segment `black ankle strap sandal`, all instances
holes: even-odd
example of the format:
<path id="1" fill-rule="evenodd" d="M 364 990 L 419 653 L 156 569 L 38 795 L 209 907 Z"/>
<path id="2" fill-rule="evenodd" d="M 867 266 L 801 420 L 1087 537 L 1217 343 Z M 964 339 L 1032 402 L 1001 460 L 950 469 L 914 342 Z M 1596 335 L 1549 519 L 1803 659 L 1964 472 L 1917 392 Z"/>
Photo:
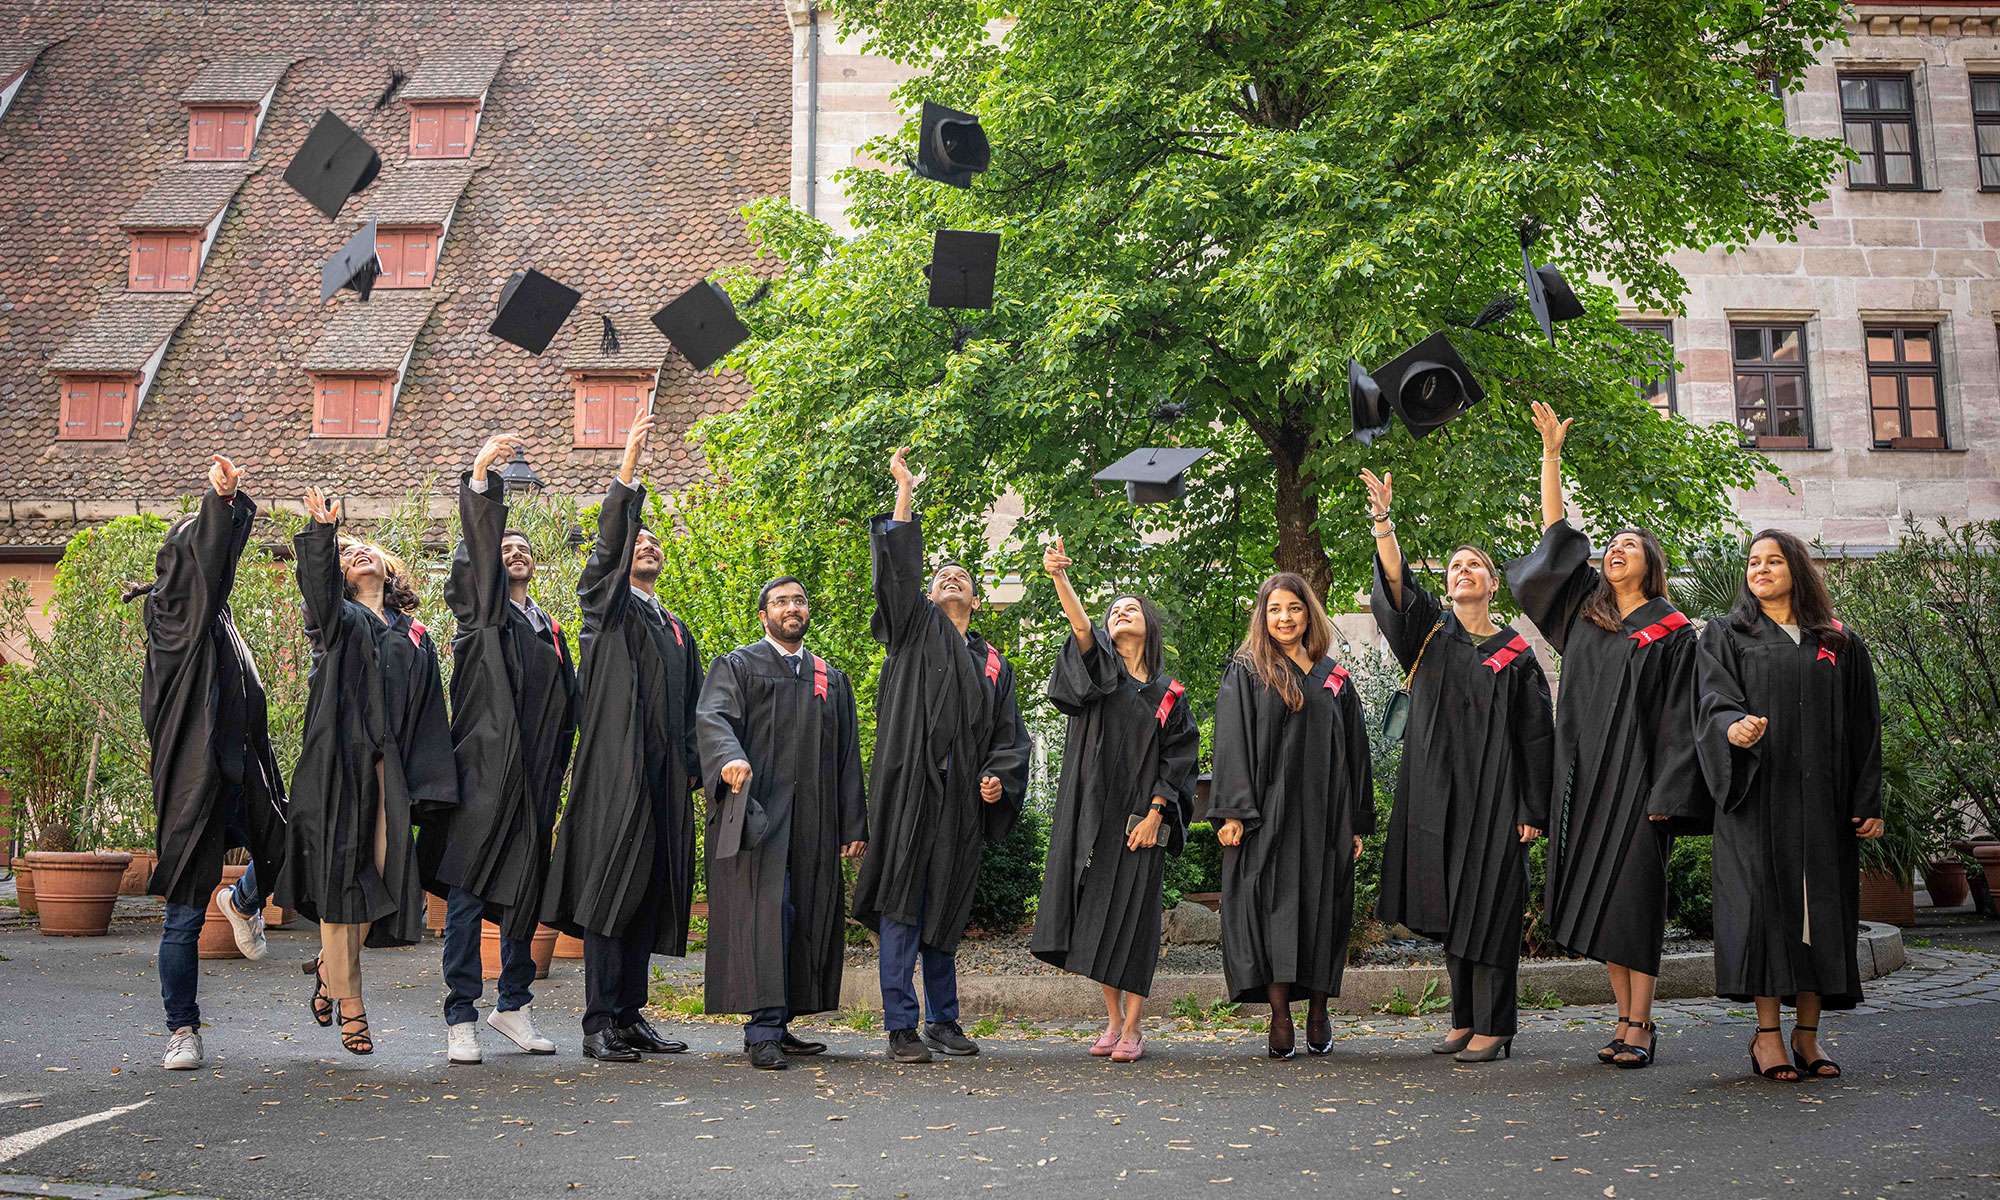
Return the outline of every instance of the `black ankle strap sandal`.
<path id="1" fill-rule="evenodd" d="M 1597 1052 L 1600 1062 L 1608 1064 L 1613 1062 L 1617 1053 L 1624 1048 L 1625 1044 L 1621 1037 L 1615 1037 Z M 1620 1027 L 1630 1024 L 1628 1018 L 1623 1014 L 1618 1014 L 1617 1023 Z"/>
<path id="2" fill-rule="evenodd" d="M 1797 1082 L 1800 1077 L 1790 1062 L 1782 1061 L 1768 1068 L 1758 1068 L 1753 1037 L 1753 1042 L 1749 1051 L 1753 1073 L 1767 1080 L 1782 1082 Z M 1759 1027 L 1756 1032 L 1760 1034 L 1782 1032 L 1778 1027 Z"/>
<path id="3" fill-rule="evenodd" d="M 1818 1058 L 1808 1061 L 1804 1055 L 1798 1051 L 1794 1042 L 1790 1046 L 1794 1062 L 1799 1070 L 1815 1078 L 1840 1078 L 1843 1073 L 1838 1063 L 1826 1058 Z M 1817 1032 L 1818 1026 L 1794 1025 L 1794 1035 L 1798 1032 Z M 1832 1068 L 1829 1073 L 1821 1068 Z"/>
<path id="4" fill-rule="evenodd" d="M 1649 1043 L 1643 1047 L 1629 1041 L 1623 1043 L 1616 1057 L 1612 1061 L 1615 1066 L 1625 1069 L 1636 1069 L 1649 1067 L 1657 1057 L 1657 1024 L 1651 1020 L 1642 1022 L 1627 1022 L 1635 1029 L 1647 1032 L 1649 1036 Z"/>

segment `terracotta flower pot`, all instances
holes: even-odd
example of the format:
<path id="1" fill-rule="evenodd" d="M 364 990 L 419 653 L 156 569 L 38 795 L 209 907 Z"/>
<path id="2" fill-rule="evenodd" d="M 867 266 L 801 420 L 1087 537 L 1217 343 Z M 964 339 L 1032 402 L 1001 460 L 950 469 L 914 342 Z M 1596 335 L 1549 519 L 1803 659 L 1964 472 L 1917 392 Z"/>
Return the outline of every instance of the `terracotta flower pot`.
<path id="1" fill-rule="evenodd" d="M 298 916 L 295 910 L 281 907 L 274 902 L 266 903 L 263 911 L 267 930 L 285 928 Z"/>
<path id="2" fill-rule="evenodd" d="M 198 956 L 202 959 L 226 959 L 243 957 L 236 944 L 232 927 L 217 905 L 215 894 L 222 886 L 233 884 L 243 876 L 248 868 L 244 866 L 224 865 L 220 880 L 209 892 L 204 921 L 198 943 Z"/>
<path id="3" fill-rule="evenodd" d="M 1990 894 L 2000 898 L 2000 841 L 1979 840 L 1972 843 L 1971 850 L 1983 873 Z"/>
<path id="4" fill-rule="evenodd" d="M 13 864 L 16 874 L 17 893 L 19 912 L 24 916 L 33 916 L 38 914 L 38 907 L 32 869 L 24 855 Z"/>
<path id="5" fill-rule="evenodd" d="M 1954 860 L 1927 864 L 1922 871 L 1932 905 L 1936 907 L 1957 907 L 1966 903 L 1969 895 L 1966 867 L 1962 862 Z"/>
<path id="6" fill-rule="evenodd" d="M 1912 883 L 1906 872 L 1899 875 L 1863 870 L 1860 877 L 1859 896 L 1859 919 L 1908 926 L 1916 923 Z"/>
<path id="7" fill-rule="evenodd" d="M 119 881 L 132 860 L 129 853 L 114 851 L 76 853 L 36 851 L 26 856 L 36 872 L 35 889 L 42 933 L 49 936 L 101 936 L 106 934 L 117 897 Z"/>
<path id="8" fill-rule="evenodd" d="M 119 895 L 146 895 L 147 886 L 158 862 L 157 852 L 150 849 L 133 849 L 131 853 L 132 861 L 120 880 Z"/>
<path id="9" fill-rule="evenodd" d="M 481 944 L 481 967 L 482 979 L 498 979 L 502 969 L 501 937 L 499 927 L 491 921 L 482 921 Z M 548 977 L 559 933 L 550 926 L 538 926 L 531 940 L 531 957 L 535 964 L 535 979 Z"/>
<path id="10" fill-rule="evenodd" d="M 571 936 L 565 933 L 558 933 L 553 950 L 553 957 L 558 959 L 577 960 L 584 956 L 584 944 L 581 938 Z"/>
<path id="11" fill-rule="evenodd" d="M 426 893 L 426 931 L 435 936 L 442 936 L 445 930 L 447 914 L 447 903 L 444 897 Z"/>

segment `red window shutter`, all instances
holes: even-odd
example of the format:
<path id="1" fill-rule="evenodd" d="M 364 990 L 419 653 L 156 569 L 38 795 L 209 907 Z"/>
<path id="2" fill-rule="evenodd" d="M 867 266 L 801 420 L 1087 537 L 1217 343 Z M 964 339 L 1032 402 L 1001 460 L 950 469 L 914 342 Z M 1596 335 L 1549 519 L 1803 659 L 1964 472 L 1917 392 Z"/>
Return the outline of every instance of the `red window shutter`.
<path id="1" fill-rule="evenodd" d="M 189 108 L 189 138 L 187 156 L 190 160 L 213 161 L 240 161 L 249 157 L 256 110 L 250 107 L 232 106 L 202 106 Z"/>
<path id="2" fill-rule="evenodd" d="M 135 234 L 130 237 L 130 264 L 128 276 L 128 288 L 133 291 L 164 291 L 165 269 L 165 239 L 163 235 L 149 234 Z"/>
<path id="3" fill-rule="evenodd" d="M 210 108 L 192 108 L 189 114 L 189 141 L 187 157 L 192 160 L 209 160 L 219 158 L 221 153 L 221 119 L 217 110 Z"/>
<path id="4" fill-rule="evenodd" d="M 610 406 L 611 416 L 610 445 L 622 446 L 629 435 L 633 423 L 642 408 L 645 386 L 638 382 L 621 382 L 613 385 Z"/>
<path id="5" fill-rule="evenodd" d="M 132 393 L 132 382 L 125 377 L 70 376 L 63 379 L 61 402 L 59 438 L 65 440 L 124 440 L 128 435 Z"/>
<path id="6" fill-rule="evenodd" d="M 351 436 L 354 403 L 351 378 L 343 376 L 322 375 L 315 378 L 315 420 L 314 435 L 321 437 L 342 437 Z"/>
<path id="7" fill-rule="evenodd" d="M 579 446 L 609 446 L 616 445 L 611 436 L 612 402 L 610 385 L 602 381 L 584 379 L 577 382 L 577 430 L 575 442 Z"/>
<path id="8" fill-rule="evenodd" d="M 193 289 L 198 255 L 197 248 L 199 240 L 197 235 L 173 234 L 163 236 L 164 281 L 161 290 L 172 291 L 187 291 Z"/>
<path id="9" fill-rule="evenodd" d="M 442 123 L 439 112 L 434 106 L 411 106 L 411 147 L 410 152 L 412 157 L 442 157 Z"/>
<path id="10" fill-rule="evenodd" d="M 384 437 L 390 386 L 382 377 L 357 377 L 351 381 L 353 398 L 353 437 Z"/>
<path id="11" fill-rule="evenodd" d="M 223 110 L 219 157 L 229 160 L 240 160 L 249 158 L 252 124 L 252 112 L 246 109 Z"/>
<path id="12" fill-rule="evenodd" d="M 469 104 L 446 106 L 443 123 L 443 155 L 447 157 L 468 157 L 471 152 L 474 106 Z"/>
<path id="13" fill-rule="evenodd" d="M 415 158 L 461 158 L 470 156 L 475 116 L 479 105 L 468 102 L 411 104 L 411 156 Z"/>
<path id="14" fill-rule="evenodd" d="M 402 282 L 403 262 L 403 236 L 400 230 L 377 230 L 376 252 L 381 271 L 374 285 L 378 288 L 390 288 L 404 286 Z"/>
<path id="15" fill-rule="evenodd" d="M 436 228 L 400 228 L 377 231 L 377 252 L 384 271 L 375 284 L 378 288 L 425 288 L 431 284 L 434 273 L 437 233 Z"/>

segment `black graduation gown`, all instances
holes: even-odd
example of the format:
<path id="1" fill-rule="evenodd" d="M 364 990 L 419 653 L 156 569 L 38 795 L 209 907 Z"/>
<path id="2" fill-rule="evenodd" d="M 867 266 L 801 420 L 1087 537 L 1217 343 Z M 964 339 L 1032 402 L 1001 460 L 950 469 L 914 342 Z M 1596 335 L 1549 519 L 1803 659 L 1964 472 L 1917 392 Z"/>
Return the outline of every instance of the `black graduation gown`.
<path id="1" fill-rule="evenodd" d="M 459 779 L 460 805 L 444 820 L 424 824 L 417 843 L 427 886 L 439 895 L 456 886 L 479 896 L 506 937 L 531 938 L 540 914 L 542 888 L 574 734 L 575 675 L 560 627 L 542 633 L 511 600 L 499 548 L 509 511 L 492 483 L 484 494 L 469 487 L 469 471 L 461 480 L 459 500 L 463 539 L 454 553 L 445 593 L 456 617 L 451 725 Z"/>
<path id="2" fill-rule="evenodd" d="M 1305 699 L 1296 713 L 1244 663 L 1232 660 L 1219 686 L 1214 729 L 1210 824 L 1241 820 L 1245 831 L 1239 846 L 1223 848 L 1221 916 L 1225 982 L 1237 1002 L 1265 1003 L 1268 984 L 1289 984 L 1294 1000 L 1307 991 L 1339 992 L 1352 922 L 1354 883 L 1353 837 L 1374 832 L 1374 798 L 1366 719 L 1356 689 L 1344 669 L 1329 656 L 1304 673 L 1291 663 Z"/>
<path id="3" fill-rule="evenodd" d="M 1581 616 L 1584 603 L 1600 584 L 1588 538 L 1564 520 L 1548 527 L 1534 553 L 1505 564 L 1510 587 L 1527 615 L 1561 656 L 1544 917 L 1554 943 L 1574 953 L 1648 974 L 1658 974 L 1666 915 L 1666 865 L 1674 834 L 1707 831 L 1707 798 L 1696 759 L 1694 731 L 1695 630 L 1665 597 L 1653 599 L 1626 616 L 1619 631 L 1605 630 Z"/>
<path id="4" fill-rule="evenodd" d="M 1181 684 L 1162 672 L 1143 684 L 1132 677 L 1107 634 L 1099 629 L 1088 653 L 1070 636 L 1057 659 L 1046 694 L 1068 720 L 1062 770 L 1051 825 L 1047 863 L 1030 949 L 1038 959 L 1124 991 L 1148 995 L 1158 959 L 1165 855 L 1181 853 L 1193 804 L 1200 735 Z M 1164 798 L 1161 847 L 1133 851 L 1126 848 L 1128 817 L 1148 815 L 1155 796 Z"/>
<path id="5" fill-rule="evenodd" d="M 345 599 L 335 526 L 312 522 L 294 540 L 296 567 L 313 653 L 301 756 L 293 776 L 285 870 L 276 889 L 277 902 L 317 922 L 371 925 L 365 944 L 373 948 L 417 942 L 424 930 L 423 888 L 412 837 L 412 821 L 443 820 L 457 803 L 457 776 L 437 652 L 423 625 L 404 613 L 385 621 L 359 602 Z M 378 804 L 387 818 L 387 854 L 382 872 L 375 871 L 373 851 Z"/>
<path id="6" fill-rule="evenodd" d="M 558 827 L 543 905 L 543 921 L 576 937 L 587 931 L 620 937 L 650 890 L 664 903 L 653 952 L 684 957 L 692 898 L 694 837 L 692 791 L 699 762 L 695 741 L 695 713 L 702 673 L 698 645 L 687 626 L 634 593 L 629 582 L 631 555 L 640 532 L 646 491 L 613 480 L 600 510 L 597 539 L 578 581 L 582 616 L 579 729 L 568 807 Z"/>
<path id="7" fill-rule="evenodd" d="M 156 557 L 156 582 L 145 600 L 146 651 L 142 679 L 142 719 L 152 747 L 150 765 L 159 859 L 147 889 L 172 903 L 202 907 L 221 880 L 232 796 L 241 804 L 259 879 L 267 886 L 279 876 L 283 860 L 286 802 L 282 778 L 268 737 L 266 697 L 252 655 L 235 628 L 228 601 L 240 557 L 249 539 L 258 508 L 241 490 L 227 498 L 207 491 L 192 521 L 174 526 Z"/>
<path id="8" fill-rule="evenodd" d="M 854 919 L 877 931 L 883 917 L 919 926 L 922 943 L 953 952 L 968 922 L 981 859 L 981 839 L 1002 842 L 1010 833 L 1025 797 L 1031 741 L 1016 704 L 1014 667 L 974 630 L 963 636 L 927 595 L 921 525 L 917 520 L 896 525 L 884 514 L 870 520 L 875 602 L 871 632 L 888 649 L 879 677 L 876 740 L 872 764 L 869 848 L 860 868 L 853 908 Z M 1002 780 L 1002 798 L 990 805 L 980 798 L 980 779 L 987 774 Z"/>
<path id="9" fill-rule="evenodd" d="M 1799 643 L 1761 614 L 1753 631 L 1743 632 L 1729 618 L 1710 622 L 1699 639 L 1699 756 L 1714 800 L 1713 899 L 1717 995 L 1740 1001 L 1775 995 L 1792 1004 L 1800 991 L 1818 992 L 1826 1009 L 1852 1009 L 1863 997 L 1856 956 L 1858 925 L 1858 844 L 1852 819 L 1881 816 L 1880 712 L 1875 677 L 1865 645 L 1851 629 L 1837 651 L 1807 633 Z M 1726 736 L 1729 726 L 1748 714 L 1770 718 L 1763 737 L 1749 749 L 1732 746 Z"/>
<path id="10" fill-rule="evenodd" d="M 767 639 L 725 654 L 713 662 L 700 696 L 696 722 L 704 787 L 710 798 L 704 840 L 710 913 L 706 951 L 705 1005 L 708 1012 L 744 1013 L 784 1006 L 793 1017 L 839 1008 L 845 937 L 845 888 L 839 856 L 842 845 L 865 840 L 867 827 L 855 700 L 848 676 L 809 653 L 797 676 Z M 722 766 L 739 759 L 752 764 L 748 795 L 733 793 L 720 779 Z M 783 900 L 788 874 L 794 914 L 792 938 L 784 939 Z"/>
<path id="11" fill-rule="evenodd" d="M 1394 606 L 1378 558 L 1371 604 L 1378 625 L 1406 673 L 1417 662 L 1394 804 L 1385 843 L 1377 916 L 1440 940 L 1451 956 L 1507 967 L 1518 959 L 1527 890 L 1526 850 L 1516 826 L 1545 827 L 1555 740 L 1548 683 L 1531 648 L 1510 625 L 1485 638 L 1475 638 L 1403 568 L 1401 610 Z M 1417 657 L 1441 616 L 1444 623 Z"/>

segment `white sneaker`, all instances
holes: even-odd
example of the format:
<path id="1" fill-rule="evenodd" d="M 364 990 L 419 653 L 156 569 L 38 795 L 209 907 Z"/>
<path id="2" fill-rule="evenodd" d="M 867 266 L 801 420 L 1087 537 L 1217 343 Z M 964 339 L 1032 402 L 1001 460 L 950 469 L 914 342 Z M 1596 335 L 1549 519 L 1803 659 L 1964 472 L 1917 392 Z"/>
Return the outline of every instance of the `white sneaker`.
<path id="1" fill-rule="evenodd" d="M 172 1032 L 162 1063 L 163 1068 L 169 1070 L 194 1070 L 200 1068 L 203 1062 L 203 1043 L 197 1028 L 190 1026 L 184 1026 Z"/>
<path id="2" fill-rule="evenodd" d="M 488 1024 L 525 1051 L 536 1054 L 553 1054 L 557 1051 L 555 1043 L 541 1034 L 535 1024 L 528 1008 L 524 1006 L 520 1009 L 503 1012 L 496 1009 L 487 1018 Z"/>
<path id="3" fill-rule="evenodd" d="M 238 911 L 234 901 L 234 887 L 226 884 L 216 894 L 214 901 L 216 906 L 230 923 L 236 946 L 247 960 L 260 960 L 266 956 L 268 950 L 263 912 L 261 908 L 247 916 Z"/>
<path id="4" fill-rule="evenodd" d="M 482 1062 L 482 1053 L 478 1042 L 476 1021 L 448 1025 L 448 1059 L 453 1064 L 477 1064 Z"/>

